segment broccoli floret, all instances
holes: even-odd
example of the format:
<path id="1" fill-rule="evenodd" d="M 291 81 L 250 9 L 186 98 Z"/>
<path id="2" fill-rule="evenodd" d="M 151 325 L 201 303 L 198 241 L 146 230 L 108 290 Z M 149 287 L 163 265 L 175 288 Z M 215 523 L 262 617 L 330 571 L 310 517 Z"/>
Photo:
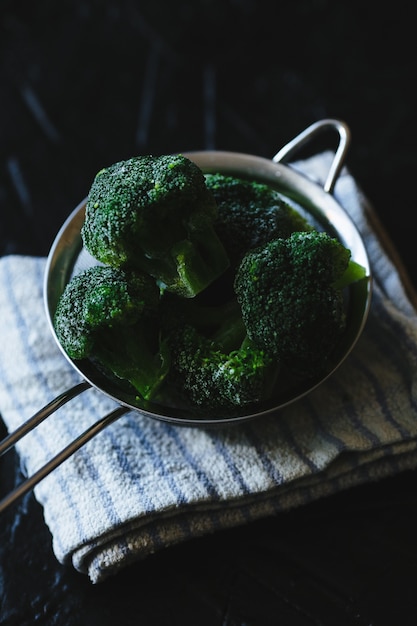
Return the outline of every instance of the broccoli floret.
<path id="1" fill-rule="evenodd" d="M 159 340 L 159 324 L 158 320 L 159 288 L 150 276 L 136 272 L 128 272 L 107 266 L 94 266 L 71 278 L 59 299 L 54 318 L 54 325 L 57 337 L 67 354 L 74 359 L 88 359 L 95 363 L 107 376 L 129 381 L 141 398 L 147 400 L 151 399 L 162 382 L 169 367 L 167 353 Z"/>
<path id="2" fill-rule="evenodd" d="M 364 277 L 364 269 L 350 261 L 350 252 L 337 240 L 324 232 L 295 232 L 286 239 L 278 238 L 246 254 L 237 271 L 234 286 L 248 334 L 255 345 L 283 363 L 298 375 L 310 376 L 321 372 L 345 329 L 346 323 L 346 314 L 342 286 Z"/>
<path id="3" fill-rule="evenodd" d="M 83 243 L 91 255 L 103 263 L 114 267 L 139 269 L 153 276 L 162 287 L 186 297 L 193 297 L 204 289 L 229 267 L 229 260 L 213 226 L 217 216 L 217 206 L 212 194 L 206 187 L 204 175 L 198 166 L 182 155 L 169 155 L 155 156 L 147 155 L 135 157 L 115 163 L 97 173 L 88 194 L 82 235 Z"/>
<path id="4" fill-rule="evenodd" d="M 224 410 L 241 407 L 268 399 L 272 392 L 278 368 L 276 361 L 254 346 L 248 338 L 237 297 L 221 305 L 207 305 L 198 297 L 192 300 L 165 293 L 162 299 L 160 310 L 161 327 L 171 356 L 171 366 L 167 381 L 168 387 L 180 391 L 181 402 L 187 406 L 198 406 L 200 411 L 211 414 L 215 409 Z"/>
<path id="5" fill-rule="evenodd" d="M 180 327 L 170 335 L 168 342 L 171 352 L 171 367 L 169 377 L 170 384 L 181 391 L 182 396 L 189 404 L 200 407 L 203 412 L 212 414 L 213 410 L 229 410 L 268 400 L 271 396 L 278 369 L 276 362 L 263 351 L 253 346 L 250 341 L 245 341 L 238 349 L 227 351 L 221 345 L 198 332 L 194 326 L 187 325 Z"/>
<path id="6" fill-rule="evenodd" d="M 218 216 L 215 224 L 216 230 L 226 249 L 231 262 L 232 267 L 236 267 L 246 252 L 276 238 L 285 238 L 295 231 L 311 231 L 312 227 L 306 219 L 284 200 L 276 190 L 266 184 L 219 173 L 206 174 L 206 184 L 216 200 L 218 207 Z"/>

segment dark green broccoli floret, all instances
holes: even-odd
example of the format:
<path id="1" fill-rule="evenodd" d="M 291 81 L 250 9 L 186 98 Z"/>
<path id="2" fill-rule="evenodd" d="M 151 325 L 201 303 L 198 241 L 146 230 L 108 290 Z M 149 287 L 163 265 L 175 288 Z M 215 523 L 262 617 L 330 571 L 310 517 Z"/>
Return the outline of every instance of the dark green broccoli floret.
<path id="1" fill-rule="evenodd" d="M 129 381 L 144 400 L 151 399 L 165 377 L 169 366 L 164 349 L 159 340 L 159 328 L 157 314 L 159 302 L 159 288 L 150 276 L 136 272 L 128 272 L 107 266 L 94 266 L 73 277 L 67 285 L 59 300 L 54 317 L 54 325 L 57 336 L 62 346 L 69 356 L 74 359 L 89 359 L 99 366 L 105 373 Z"/>
<path id="2" fill-rule="evenodd" d="M 236 267 L 246 252 L 273 239 L 280 238 L 285 238 L 295 231 L 312 230 L 312 226 L 308 223 L 306 219 L 284 200 L 278 192 L 266 184 L 219 173 L 206 174 L 206 183 L 216 200 L 218 207 L 218 215 L 215 226 L 216 230 L 226 249 L 233 267 Z"/>
<path id="3" fill-rule="evenodd" d="M 235 282 L 236 296 L 242 308 L 242 315 L 249 336 L 256 346 L 279 360 L 297 373 L 304 375 L 318 374 L 330 355 L 345 329 L 346 319 L 342 285 L 364 277 L 364 269 L 350 261 L 350 252 L 339 242 L 325 233 L 313 232 L 295 232 L 286 239 L 276 239 L 246 254 L 237 271 Z"/>
<path id="4" fill-rule="evenodd" d="M 171 366 L 167 381 L 168 385 L 179 392 L 182 400 L 187 405 L 195 405 L 209 413 L 216 409 L 231 409 L 268 399 L 272 392 L 278 368 L 277 362 L 262 351 L 254 347 L 248 337 L 236 297 L 221 305 L 206 305 L 198 297 L 192 300 L 165 293 L 162 299 L 160 310 L 161 327 L 171 356 Z"/>
<path id="5" fill-rule="evenodd" d="M 96 175 L 87 198 L 85 220 L 82 231 L 84 245 L 93 257 L 104 263 L 115 267 L 139 269 L 153 276 L 162 287 L 186 297 L 193 297 L 204 289 L 230 265 L 225 250 L 214 229 L 213 224 L 217 216 L 217 206 L 211 192 L 207 189 L 203 173 L 192 161 L 181 155 L 168 155 L 156 156 L 146 155 L 115 163 L 103 169 Z"/>
<path id="6" fill-rule="evenodd" d="M 177 328 L 168 339 L 172 359 L 169 380 L 172 385 L 181 391 L 182 395 L 191 405 L 195 405 L 208 412 L 218 409 L 223 410 L 240 407 L 267 400 L 271 395 L 277 372 L 277 364 L 273 359 L 247 341 L 235 350 L 227 351 L 219 344 L 204 336 L 192 326 L 187 325 Z"/>

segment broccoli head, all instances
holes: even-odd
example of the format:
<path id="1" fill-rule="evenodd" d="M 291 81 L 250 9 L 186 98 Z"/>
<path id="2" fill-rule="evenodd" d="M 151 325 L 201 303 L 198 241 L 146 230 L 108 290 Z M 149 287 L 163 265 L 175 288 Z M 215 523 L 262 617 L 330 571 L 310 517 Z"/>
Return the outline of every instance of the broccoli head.
<path id="1" fill-rule="evenodd" d="M 182 398 L 192 406 L 198 406 L 201 410 L 211 414 L 214 409 L 228 410 L 246 406 L 269 399 L 272 393 L 277 371 L 277 363 L 263 351 L 253 346 L 249 341 L 245 341 L 238 349 L 226 351 L 221 345 L 200 333 L 196 328 L 190 325 L 183 325 L 170 334 L 168 340 L 171 356 L 171 366 L 168 381 L 174 388 L 181 390 Z"/>
<path id="2" fill-rule="evenodd" d="M 285 238 L 295 231 L 312 230 L 312 227 L 302 215 L 286 202 L 276 190 L 266 184 L 219 173 L 206 174 L 206 184 L 216 200 L 218 207 L 218 216 L 216 222 L 216 230 L 226 249 L 233 267 L 236 267 L 246 252 L 273 239 L 280 238 Z"/>
<path id="3" fill-rule="evenodd" d="M 128 272 L 107 266 L 94 266 L 71 278 L 59 299 L 54 318 L 54 326 L 58 340 L 68 355 L 74 359 L 88 359 L 95 363 L 101 371 L 110 377 L 127 381 L 133 386 L 141 398 L 147 400 L 151 399 L 165 377 L 168 367 L 168 361 L 164 350 L 159 341 L 159 328 L 157 315 L 159 302 L 159 288 L 150 276 L 136 272 Z"/>
<path id="4" fill-rule="evenodd" d="M 229 260 L 213 226 L 217 216 L 217 206 L 212 194 L 206 187 L 204 175 L 198 166 L 182 155 L 146 156 L 135 157 L 115 163 L 97 173 L 88 194 L 82 235 L 83 243 L 91 255 L 103 263 L 114 267 L 139 269 L 153 276 L 161 287 L 186 297 L 193 297 L 204 289 L 229 267 Z"/>
<path id="5" fill-rule="evenodd" d="M 286 239 L 279 238 L 247 253 L 243 259 L 237 271 L 234 286 L 248 335 L 255 345 L 280 361 L 298 375 L 307 376 L 317 374 L 326 364 L 346 326 L 346 314 L 342 286 L 363 277 L 364 269 L 350 261 L 350 252 L 337 240 L 323 232 L 314 231 L 310 232 L 295 232 Z"/>

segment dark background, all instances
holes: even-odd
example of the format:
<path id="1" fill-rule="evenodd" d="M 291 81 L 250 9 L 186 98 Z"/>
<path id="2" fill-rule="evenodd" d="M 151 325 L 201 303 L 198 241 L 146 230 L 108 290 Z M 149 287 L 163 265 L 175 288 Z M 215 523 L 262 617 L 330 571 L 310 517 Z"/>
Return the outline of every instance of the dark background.
<path id="1" fill-rule="evenodd" d="M 240 151 L 269 157 L 308 125 L 327 116 L 346 120 L 353 134 L 347 162 L 387 229 L 416 285 L 415 261 L 416 95 L 416 46 L 412 4 L 322 0 L 278 1 L 247 0 L 109 1 L 3 0 L 0 4 L 0 252 L 45 256 L 62 222 L 87 193 L 95 173 L 104 166 L 136 154 L 208 149 Z M 31 494 L 0 519 L 0 624 L 102 625 L 111 624 L 243 626 L 345 626 L 409 626 L 417 624 L 416 474 L 411 472 L 341 494 L 290 513 L 163 551 L 95 588 L 82 576 L 56 562 L 41 510 Z M 21 479 L 14 453 L 0 460 L 0 493 L 5 492 Z"/>

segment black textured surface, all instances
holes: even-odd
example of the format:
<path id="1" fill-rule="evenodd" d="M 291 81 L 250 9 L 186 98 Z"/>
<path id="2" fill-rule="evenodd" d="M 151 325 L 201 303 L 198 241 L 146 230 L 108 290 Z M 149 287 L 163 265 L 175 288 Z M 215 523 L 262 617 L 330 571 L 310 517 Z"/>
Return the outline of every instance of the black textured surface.
<path id="1" fill-rule="evenodd" d="M 60 224 L 86 194 L 96 170 L 119 159 L 146 152 L 158 153 L 212 148 L 247 152 L 271 158 L 280 147 L 311 123 L 326 116 L 344 119 L 353 131 L 348 164 L 375 207 L 395 243 L 412 278 L 416 284 L 414 229 L 407 226 L 415 207 L 416 136 L 415 53 L 414 23 L 406 2 L 383 6 L 374 2 L 315 0 L 282 3 L 257 0 L 103 1 L 3 0 L 0 10 L 0 253 L 46 255 Z M 350 491 L 286 514 L 166 550 L 96 587 L 70 568 L 59 565 L 52 554 L 50 534 L 43 521 L 41 509 L 30 494 L 0 519 L 0 624 L 73 626 L 119 624 L 226 626 L 398 626 L 417 624 L 417 538 L 416 474 L 411 472 Z M 0 460 L 0 494 L 21 479 L 16 458 L 12 452 Z"/>

